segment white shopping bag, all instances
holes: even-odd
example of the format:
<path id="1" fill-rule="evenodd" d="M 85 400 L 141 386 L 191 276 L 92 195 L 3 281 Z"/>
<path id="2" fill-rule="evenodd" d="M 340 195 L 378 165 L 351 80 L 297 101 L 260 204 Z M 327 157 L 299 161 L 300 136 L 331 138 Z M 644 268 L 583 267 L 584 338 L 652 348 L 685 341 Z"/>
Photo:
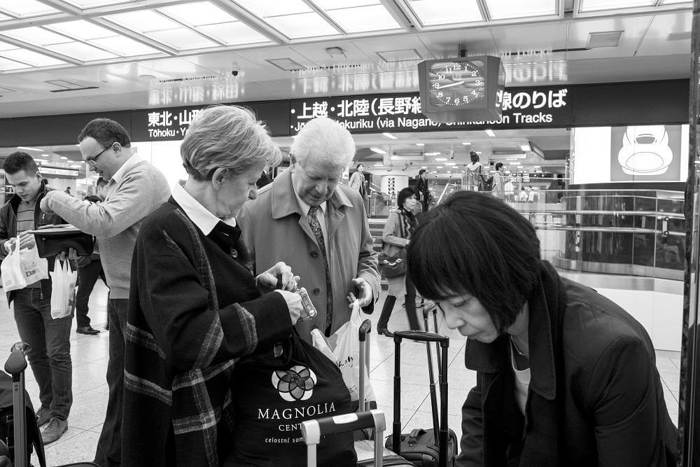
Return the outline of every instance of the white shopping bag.
<path id="1" fill-rule="evenodd" d="M 10 252 L 5 258 L 0 266 L 0 274 L 2 278 L 2 285 L 5 292 L 22 289 L 28 285 L 21 268 L 21 260 L 18 242 L 13 242 L 11 248 Z"/>
<path id="2" fill-rule="evenodd" d="M 338 329 L 334 335 L 337 337 L 334 353 L 336 357 L 336 362 L 341 371 L 342 376 L 351 396 L 351 400 L 355 401 L 359 400 L 359 384 L 360 354 L 359 330 L 363 320 L 361 313 L 361 309 L 358 302 L 354 300 L 350 320 Z M 369 381 L 368 370 L 365 366 L 365 388 L 366 400 L 371 401 L 376 400 L 373 390 Z"/>
<path id="3" fill-rule="evenodd" d="M 52 281 L 51 310 L 51 315 L 54 320 L 71 316 L 74 297 L 74 291 L 77 275 L 72 269 L 68 260 L 60 260 L 56 259 L 54 267 L 54 271 L 50 273 Z"/>
<path id="4" fill-rule="evenodd" d="M 41 280 L 49 278 L 48 269 L 48 261 L 44 258 L 40 258 L 36 244 L 33 244 L 31 248 L 20 248 L 20 256 L 21 268 L 27 284 L 32 284 Z"/>

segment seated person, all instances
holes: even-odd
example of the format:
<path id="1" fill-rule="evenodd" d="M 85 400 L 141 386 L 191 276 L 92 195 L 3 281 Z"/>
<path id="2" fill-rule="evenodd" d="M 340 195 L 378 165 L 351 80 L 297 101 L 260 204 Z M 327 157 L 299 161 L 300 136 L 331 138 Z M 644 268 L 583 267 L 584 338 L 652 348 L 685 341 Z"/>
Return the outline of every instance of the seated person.
<path id="1" fill-rule="evenodd" d="M 656 367 L 654 347 L 644 327 L 619 306 L 589 288 L 559 276 L 555 269 L 540 257 L 540 244 L 534 228 L 521 214 L 492 196 L 471 192 L 459 192 L 422 217 L 408 247 L 408 273 L 421 295 L 434 301 L 444 314 L 446 324 L 468 338 L 465 359 L 467 368 L 477 371 L 477 385 L 469 393 L 463 406 L 461 452 L 456 463 L 460 466 L 578 466 L 582 467 L 609 466 L 641 467 L 677 465 L 677 432 L 667 412 L 662 384 Z"/>

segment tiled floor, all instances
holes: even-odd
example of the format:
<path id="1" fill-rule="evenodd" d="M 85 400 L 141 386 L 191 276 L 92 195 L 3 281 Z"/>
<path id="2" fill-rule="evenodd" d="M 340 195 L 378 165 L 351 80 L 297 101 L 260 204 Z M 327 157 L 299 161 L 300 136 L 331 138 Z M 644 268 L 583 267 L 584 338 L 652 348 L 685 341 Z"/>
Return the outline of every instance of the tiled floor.
<path id="1" fill-rule="evenodd" d="M 107 389 L 105 378 L 108 350 L 108 332 L 104 331 L 96 336 L 79 335 L 72 331 L 71 346 L 73 362 L 73 388 L 74 400 L 69 422 L 69 430 L 59 441 L 46 447 L 49 467 L 72 462 L 92 460 L 101 428 L 106 407 Z M 432 423 L 426 363 L 427 359 L 424 345 L 407 342 L 402 346 L 402 386 L 401 419 L 403 428 L 430 427 Z M 469 390 L 475 383 L 475 373 L 464 368 L 463 357 L 465 339 L 456 332 L 448 330 L 440 320 L 439 331 L 451 337 L 449 352 L 449 374 L 448 411 L 449 425 L 459 436 L 461 428 L 461 406 Z M 393 340 L 374 334 L 371 347 L 371 378 L 379 407 L 386 412 L 388 432 L 391 432 L 393 413 L 392 409 L 394 352 Z M 658 368 L 664 383 L 666 401 L 673 420 L 677 420 L 678 408 L 679 374 L 680 355 L 675 352 L 658 351 L 657 356 Z M 13 318 L 4 300 L 0 300 L 0 359 L 4 360 L 6 351 L 18 338 Z M 90 302 L 90 314 L 94 328 L 104 329 L 106 318 L 106 290 L 102 283 L 98 282 Z M 390 329 L 406 329 L 406 317 L 398 302 L 389 325 Z M 32 374 L 27 371 L 27 389 L 33 401 L 38 401 L 38 390 Z M 379 313 L 375 313 L 371 318 L 374 326 Z M 381 301 L 376 309 L 381 310 Z"/>

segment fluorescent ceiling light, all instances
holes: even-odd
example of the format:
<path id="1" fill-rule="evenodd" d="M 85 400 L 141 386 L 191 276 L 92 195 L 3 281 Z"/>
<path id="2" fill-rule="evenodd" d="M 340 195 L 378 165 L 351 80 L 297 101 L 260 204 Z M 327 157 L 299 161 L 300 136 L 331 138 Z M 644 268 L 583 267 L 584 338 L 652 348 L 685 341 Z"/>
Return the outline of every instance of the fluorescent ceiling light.
<path id="1" fill-rule="evenodd" d="M 580 12 L 585 12 L 605 10 L 609 10 L 638 7 L 650 7 L 656 5 L 656 0 L 581 0 Z"/>
<path id="2" fill-rule="evenodd" d="M 465 141 L 461 143 L 462 145 L 466 146 L 471 145 L 471 142 Z"/>
<path id="3" fill-rule="evenodd" d="M 326 36 L 340 34 L 335 28 L 315 12 L 266 18 L 266 21 L 273 27 L 278 30 L 283 34 L 292 39 L 297 38 Z"/>
<path id="4" fill-rule="evenodd" d="M 86 40 L 109 37 L 114 36 L 116 33 L 107 29 L 84 20 L 75 20 L 77 21 L 72 21 L 57 23 L 45 26 L 44 27 L 81 40 Z"/>
<path id="5" fill-rule="evenodd" d="M 395 139 L 399 139 L 396 136 L 388 132 L 383 132 L 382 135 L 390 139 L 397 140 Z"/>
<path id="6" fill-rule="evenodd" d="M 416 143 L 416 146 L 422 147 L 426 144 L 423 143 Z"/>
<path id="7" fill-rule="evenodd" d="M 381 2 L 378 0 L 312 0 L 318 7 L 324 10 L 358 7 L 359 6 L 376 5 Z"/>
<path id="8" fill-rule="evenodd" d="M 57 44 L 46 46 L 46 49 L 71 57 L 81 61 L 89 61 L 102 60 L 116 58 L 117 56 L 111 53 L 83 43 L 74 41 L 62 44 Z"/>
<path id="9" fill-rule="evenodd" d="M 451 166 L 455 166 L 458 164 L 454 162 L 448 162 L 444 165 Z"/>
<path id="10" fill-rule="evenodd" d="M 131 12 L 115 14 L 106 16 L 104 18 L 116 24 L 141 33 L 147 33 L 147 32 L 181 28 L 182 26 L 178 23 L 157 12 L 150 10 L 140 10 Z"/>
<path id="11" fill-rule="evenodd" d="M 486 0 L 486 4 L 491 18 L 495 20 L 504 19 L 538 16 L 549 16 L 557 14 L 557 5 L 558 1 L 554 0 L 530 0 L 526 1 L 498 0 Z"/>
<path id="12" fill-rule="evenodd" d="M 22 69 L 30 68 L 30 65 L 28 65 L 4 58 L 0 56 L 0 71 L 10 71 Z"/>
<path id="13" fill-rule="evenodd" d="M 426 171 L 428 167 L 427 166 L 423 166 L 423 167 L 420 168 L 422 169 L 426 169 Z"/>
<path id="14" fill-rule="evenodd" d="M 677 4 L 688 3 L 688 4 L 692 3 L 692 0 L 664 0 L 662 5 Z"/>
<path id="15" fill-rule="evenodd" d="M 307 12 L 311 12 L 313 10 L 302 0 L 286 0 L 282 1 L 278 0 L 236 0 L 236 3 L 258 16 L 266 18 L 273 16 L 280 16 Z"/>
<path id="16" fill-rule="evenodd" d="M 493 130 L 489 129 L 485 129 L 487 130 L 484 130 L 487 135 L 491 137 L 495 137 L 496 136 Z"/>
<path id="17" fill-rule="evenodd" d="M 131 3 L 131 0 L 62 0 L 64 1 L 78 7 L 82 9 L 92 8 L 102 6 L 118 4 L 122 4 Z"/>
<path id="18" fill-rule="evenodd" d="M 181 28 L 162 31 L 154 31 L 147 34 L 150 37 L 158 41 L 169 45 L 179 50 L 189 50 L 203 48 L 216 47 L 218 44 L 210 40 L 188 28 L 180 27 Z"/>
<path id="19" fill-rule="evenodd" d="M 60 11 L 36 0 L 3 0 L 0 5 L 5 11 L 12 15 L 22 18 L 36 16 L 53 13 Z"/>
<path id="20" fill-rule="evenodd" d="M 409 5 L 423 25 L 428 26 L 483 21 L 483 19 L 476 0 L 410 0 Z"/>
<path id="21" fill-rule="evenodd" d="M 205 26 L 197 27 L 196 29 L 207 35 L 228 45 L 235 45 L 259 43 L 263 43 L 270 42 L 270 39 L 256 31 L 247 25 L 239 21 L 232 22 Z"/>
<path id="22" fill-rule="evenodd" d="M 386 154 L 386 151 L 376 147 L 370 147 L 370 150 L 376 153 L 381 154 Z"/>
<path id="23" fill-rule="evenodd" d="M 293 71 L 303 69 L 304 67 L 303 65 L 295 61 L 290 58 L 279 58 L 277 59 L 266 59 L 266 61 L 275 66 L 285 71 Z"/>
<path id="24" fill-rule="evenodd" d="M 163 54 L 161 51 L 127 37 L 121 36 L 113 36 L 113 37 L 91 40 L 90 43 L 110 51 L 120 56 L 129 57 L 144 55 Z"/>
<path id="25" fill-rule="evenodd" d="M 53 44 L 57 44 L 71 41 L 71 39 L 39 27 L 34 26 L 23 28 L 0 31 L 1 34 L 25 42 L 35 45 L 43 46 Z"/>
<path id="26" fill-rule="evenodd" d="M 68 160 L 68 157 L 64 156 L 60 156 L 60 159 L 64 160 Z"/>
<path id="27" fill-rule="evenodd" d="M 200 26 L 219 23 L 228 23 L 237 19 L 220 8 L 207 1 L 201 2 L 197 2 L 158 8 L 159 11 L 181 22 L 190 26 Z"/>
<path id="28" fill-rule="evenodd" d="M 531 147 L 529 143 L 528 144 L 524 144 L 520 146 L 521 150 L 527 152 L 531 151 Z"/>
<path id="29" fill-rule="evenodd" d="M 21 62 L 36 67 L 62 65 L 67 63 L 49 56 L 25 49 L 19 49 L 0 51 L 0 56 Z"/>
<path id="30" fill-rule="evenodd" d="M 442 166 L 436 166 L 437 169 L 441 169 L 444 167 Z"/>
<path id="31" fill-rule="evenodd" d="M 382 167 L 383 165 L 383 163 L 376 163 L 375 162 L 374 167 Z"/>
<path id="32" fill-rule="evenodd" d="M 437 157 L 436 156 L 435 161 L 442 162 L 447 161 L 447 158 L 441 157 Z M 429 153 L 425 155 L 430 155 L 434 153 Z M 437 154 L 439 154 L 438 152 Z"/>
<path id="33" fill-rule="evenodd" d="M 425 156 L 435 156 L 440 154 L 440 152 L 438 151 L 434 152 L 429 152 L 425 153 Z"/>
<path id="34" fill-rule="evenodd" d="M 401 27 L 398 23 L 383 5 L 374 5 L 372 6 L 359 7 L 325 11 L 326 14 L 342 28 L 346 33 L 353 33 L 397 29 Z"/>

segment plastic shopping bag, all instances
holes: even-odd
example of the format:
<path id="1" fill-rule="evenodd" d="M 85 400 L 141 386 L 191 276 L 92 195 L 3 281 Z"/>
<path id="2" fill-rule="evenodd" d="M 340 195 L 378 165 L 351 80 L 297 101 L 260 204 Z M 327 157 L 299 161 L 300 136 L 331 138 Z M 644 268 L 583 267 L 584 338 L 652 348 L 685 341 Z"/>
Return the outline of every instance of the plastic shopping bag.
<path id="1" fill-rule="evenodd" d="M 40 258 L 36 244 L 33 244 L 31 248 L 20 248 L 20 256 L 21 268 L 27 284 L 32 284 L 41 280 L 49 278 L 48 269 L 48 261 L 44 258 Z"/>
<path id="2" fill-rule="evenodd" d="M 336 362 L 341 371 L 343 379 L 350 392 L 351 400 L 355 401 L 359 400 L 359 373 L 360 363 L 359 352 L 360 348 L 359 337 L 359 330 L 363 320 L 360 307 L 358 301 L 354 301 L 353 304 L 350 320 L 338 329 L 335 334 L 337 337 L 334 353 L 336 357 Z M 367 400 L 372 401 L 376 400 L 368 377 L 367 367 L 365 367 L 365 392 Z"/>
<path id="3" fill-rule="evenodd" d="M 77 275 L 72 269 L 68 260 L 63 261 L 57 259 L 54 266 L 54 271 L 50 273 L 52 281 L 51 308 L 51 315 L 54 320 L 71 316 L 74 297 L 74 291 Z"/>
<path id="4" fill-rule="evenodd" d="M 18 247 L 18 242 L 13 242 L 10 252 L 2 262 L 0 266 L 0 272 L 2 280 L 2 285 L 5 292 L 22 289 L 28 285 L 21 268 L 21 264 L 20 251 Z"/>

